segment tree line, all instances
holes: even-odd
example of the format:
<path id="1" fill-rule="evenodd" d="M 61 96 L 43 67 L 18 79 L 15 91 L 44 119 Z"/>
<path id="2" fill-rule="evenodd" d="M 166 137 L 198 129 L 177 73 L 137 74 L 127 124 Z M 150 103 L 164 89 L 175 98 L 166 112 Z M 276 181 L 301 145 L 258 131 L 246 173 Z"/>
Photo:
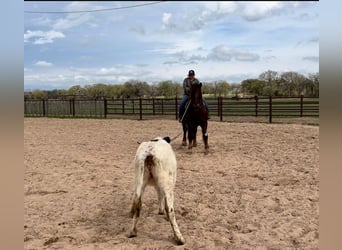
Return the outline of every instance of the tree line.
<path id="1" fill-rule="evenodd" d="M 301 95 L 315 97 L 319 97 L 319 74 L 317 73 L 306 76 L 296 72 L 289 72 L 279 73 L 275 71 L 268 70 L 260 74 L 257 79 L 248 79 L 244 80 L 240 83 L 229 83 L 225 80 L 221 80 L 210 82 L 206 82 L 202 81 L 202 93 L 206 96 L 216 97 L 219 96 L 228 97 L 237 96 L 241 97 L 250 96 L 297 96 Z M 89 98 L 98 99 L 101 98 L 138 98 L 163 97 L 167 98 L 176 97 L 181 97 L 183 94 L 183 84 L 169 80 L 160 82 L 155 84 L 148 84 L 147 82 L 136 80 L 131 80 L 121 84 L 109 84 L 99 83 L 83 86 L 79 85 L 75 85 L 67 89 L 41 90 L 37 89 L 23 94 L 26 99 L 54 99 Z"/>

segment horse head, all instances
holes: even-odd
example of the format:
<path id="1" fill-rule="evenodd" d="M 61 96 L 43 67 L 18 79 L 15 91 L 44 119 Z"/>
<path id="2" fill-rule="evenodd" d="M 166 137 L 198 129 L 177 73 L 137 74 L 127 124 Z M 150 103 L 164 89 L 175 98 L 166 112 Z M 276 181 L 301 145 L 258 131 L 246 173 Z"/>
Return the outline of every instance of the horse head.
<path id="1" fill-rule="evenodd" d="M 202 83 L 198 83 L 200 84 L 192 84 L 190 88 L 190 91 L 189 98 L 191 101 L 192 107 L 196 108 L 200 108 L 201 107 L 203 103 L 202 102 L 202 93 L 201 91 Z"/>

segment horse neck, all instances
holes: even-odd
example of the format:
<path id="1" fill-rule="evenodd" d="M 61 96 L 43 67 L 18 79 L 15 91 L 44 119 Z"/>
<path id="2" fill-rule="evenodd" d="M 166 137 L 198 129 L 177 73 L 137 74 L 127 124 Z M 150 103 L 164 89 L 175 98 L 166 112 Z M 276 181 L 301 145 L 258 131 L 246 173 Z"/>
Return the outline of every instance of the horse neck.
<path id="1" fill-rule="evenodd" d="M 194 105 L 203 103 L 202 102 L 202 95 L 200 87 L 199 89 L 197 89 L 191 93 L 191 100 L 193 104 Z"/>

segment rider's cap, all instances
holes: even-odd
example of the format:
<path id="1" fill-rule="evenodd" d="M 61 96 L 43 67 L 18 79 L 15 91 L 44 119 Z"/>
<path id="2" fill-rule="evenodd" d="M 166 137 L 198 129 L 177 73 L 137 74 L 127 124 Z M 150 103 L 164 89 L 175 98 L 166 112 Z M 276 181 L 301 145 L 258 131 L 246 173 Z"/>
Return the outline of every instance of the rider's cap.
<path id="1" fill-rule="evenodd" d="M 189 70 L 188 75 L 189 76 L 194 76 L 195 74 L 194 70 Z"/>

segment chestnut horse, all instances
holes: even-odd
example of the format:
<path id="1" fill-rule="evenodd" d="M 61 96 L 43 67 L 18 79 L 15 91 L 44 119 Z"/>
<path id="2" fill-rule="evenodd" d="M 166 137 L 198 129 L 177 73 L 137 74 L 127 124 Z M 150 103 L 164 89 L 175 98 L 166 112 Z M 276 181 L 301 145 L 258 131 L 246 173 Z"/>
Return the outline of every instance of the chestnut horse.
<path id="1" fill-rule="evenodd" d="M 198 126 L 200 126 L 202 130 L 202 135 L 205 147 L 205 153 L 208 153 L 209 149 L 208 140 L 207 128 L 208 124 L 208 113 L 204 103 L 203 104 L 201 88 L 202 83 L 198 84 L 193 84 L 190 88 L 190 92 L 186 106 L 184 118 L 182 121 L 183 129 L 183 141 L 182 145 L 186 145 L 186 132 L 188 132 L 188 143 L 189 141 L 188 149 L 193 149 L 191 148 L 197 146 L 196 138 L 197 130 Z"/>

